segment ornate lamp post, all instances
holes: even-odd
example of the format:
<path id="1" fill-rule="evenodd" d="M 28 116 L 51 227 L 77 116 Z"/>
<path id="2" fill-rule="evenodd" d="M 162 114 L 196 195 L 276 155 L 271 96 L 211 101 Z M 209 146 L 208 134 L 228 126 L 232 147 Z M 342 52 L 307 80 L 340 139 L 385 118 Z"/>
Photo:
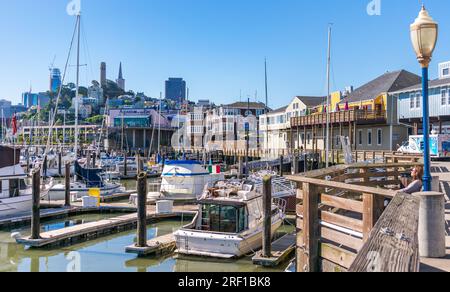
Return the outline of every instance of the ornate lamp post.
<path id="1" fill-rule="evenodd" d="M 417 56 L 417 58 L 422 67 L 422 91 L 423 99 L 422 103 L 423 109 L 423 124 L 424 146 L 424 178 L 423 176 L 424 191 L 431 191 L 431 184 L 432 180 L 430 168 L 431 159 L 430 158 L 430 137 L 429 114 L 428 91 L 428 67 L 431 61 L 432 55 L 436 45 L 438 36 L 438 24 L 433 20 L 423 5 L 418 17 L 410 27 L 412 44 Z"/>

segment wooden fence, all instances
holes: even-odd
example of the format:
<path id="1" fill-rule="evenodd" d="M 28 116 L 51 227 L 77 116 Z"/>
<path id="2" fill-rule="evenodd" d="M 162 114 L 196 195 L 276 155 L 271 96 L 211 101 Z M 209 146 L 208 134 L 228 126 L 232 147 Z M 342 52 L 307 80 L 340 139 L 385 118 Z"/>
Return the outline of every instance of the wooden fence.
<path id="1" fill-rule="evenodd" d="M 287 177 L 298 185 L 297 221 L 297 270 L 305 272 L 332 271 L 361 271 L 362 269 L 380 271 L 415 271 L 418 267 L 414 264 L 418 261 L 417 250 L 417 233 L 418 201 L 410 196 L 396 193 L 401 183 L 400 178 L 403 172 L 409 172 L 412 167 L 421 163 L 408 162 L 410 163 L 378 163 L 372 164 L 362 163 L 345 166 L 341 165 L 311 172 L 304 175 Z M 386 209 L 385 207 L 387 200 L 393 200 Z M 388 265 L 388 260 L 397 263 L 393 265 Z"/>

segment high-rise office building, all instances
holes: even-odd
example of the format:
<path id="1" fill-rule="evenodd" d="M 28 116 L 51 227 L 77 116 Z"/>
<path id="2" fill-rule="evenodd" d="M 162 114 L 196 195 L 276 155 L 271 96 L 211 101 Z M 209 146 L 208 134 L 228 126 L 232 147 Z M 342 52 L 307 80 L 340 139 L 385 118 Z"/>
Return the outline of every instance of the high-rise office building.
<path id="1" fill-rule="evenodd" d="M 120 63 L 119 71 L 119 75 L 117 80 L 116 81 L 117 84 L 119 88 L 125 91 L 125 79 L 123 78 L 122 67 L 122 63 Z"/>
<path id="2" fill-rule="evenodd" d="M 171 100 L 179 102 L 185 101 L 186 99 L 186 82 L 181 78 L 168 78 L 170 79 L 165 82 L 165 98 Z"/>
<path id="3" fill-rule="evenodd" d="M 105 86 L 106 84 L 106 63 L 104 62 L 102 62 L 100 66 L 100 84 L 101 86 Z"/>
<path id="4" fill-rule="evenodd" d="M 56 68 L 52 68 L 50 72 L 50 91 L 53 92 L 57 92 L 62 83 L 61 78 L 61 73 L 60 69 Z"/>

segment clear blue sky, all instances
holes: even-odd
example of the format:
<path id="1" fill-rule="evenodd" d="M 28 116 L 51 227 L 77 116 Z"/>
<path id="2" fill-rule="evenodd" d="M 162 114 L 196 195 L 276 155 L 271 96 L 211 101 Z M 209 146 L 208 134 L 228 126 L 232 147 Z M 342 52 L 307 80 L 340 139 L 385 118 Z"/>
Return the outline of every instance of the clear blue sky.
<path id="1" fill-rule="evenodd" d="M 411 48 L 409 37 L 409 24 L 418 16 L 421 0 L 382 0 L 381 16 L 370 16 L 365 12 L 369 0 L 181 0 L 82 0 L 84 34 L 82 63 L 89 65 L 82 68 L 82 86 L 94 79 L 98 79 L 100 61 L 108 62 L 108 79 L 116 79 L 120 60 L 122 62 L 128 90 L 143 91 L 148 95 L 158 97 L 167 77 L 182 77 L 187 80 L 192 100 L 207 98 L 219 104 L 239 100 L 240 89 L 245 100 L 249 95 L 254 99 L 256 89 L 260 100 L 264 100 L 264 58 L 268 57 L 270 106 L 274 108 L 288 103 L 294 95 L 326 95 L 326 52 L 328 23 L 334 23 L 332 74 L 332 90 L 341 90 L 347 85 L 358 86 L 387 71 L 405 69 L 419 73 L 420 69 Z M 21 92 L 28 90 L 31 82 L 34 92 L 48 89 L 48 67 L 56 54 L 56 67 L 63 67 L 76 18 L 66 15 L 66 6 L 70 0 L 0 0 L 0 96 L 19 103 Z M 440 25 L 440 37 L 431 68 L 431 77 L 436 78 L 438 62 L 450 60 L 450 2 L 446 0 L 424 0 L 427 8 Z M 75 68 L 71 67 L 67 80 L 73 82 Z"/>

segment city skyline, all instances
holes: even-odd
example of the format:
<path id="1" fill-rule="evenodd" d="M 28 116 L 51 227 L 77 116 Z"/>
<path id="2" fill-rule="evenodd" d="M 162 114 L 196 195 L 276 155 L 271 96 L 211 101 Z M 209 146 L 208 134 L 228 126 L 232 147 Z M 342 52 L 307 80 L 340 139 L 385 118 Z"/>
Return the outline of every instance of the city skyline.
<path id="1" fill-rule="evenodd" d="M 254 0 L 241 2 L 213 3 L 204 0 L 167 3 L 163 1 L 110 1 L 108 6 L 102 5 L 103 0 L 82 1 L 83 20 L 82 59 L 82 86 L 88 86 L 92 80 L 99 80 L 99 64 L 103 61 L 109 64 L 107 79 L 115 80 L 117 73 L 116 64 L 126 64 L 127 89 L 144 92 L 151 97 L 159 97 L 159 92 L 164 92 L 164 81 L 171 76 L 183 77 L 189 84 L 191 99 L 196 100 L 205 98 L 217 103 L 230 103 L 250 96 L 253 101 L 258 91 L 258 101 L 264 101 L 264 58 L 268 58 L 269 80 L 269 107 L 276 108 L 287 103 L 296 95 L 325 95 L 327 90 L 325 84 L 327 25 L 333 21 L 332 90 L 342 90 L 349 85 L 356 87 L 387 71 L 405 69 L 417 74 L 420 70 L 410 44 L 408 26 L 415 18 L 420 7 L 419 3 L 403 0 L 392 2 L 382 1 L 381 16 L 369 16 L 365 8 L 370 1 L 339 1 L 322 0 L 320 6 L 310 3 L 290 0 L 276 1 L 260 1 L 256 6 Z M 5 45 L 0 51 L 0 59 L 3 65 L 0 75 L 4 83 L 0 91 L 0 97 L 19 103 L 23 92 L 28 91 L 31 85 L 34 91 L 44 91 L 48 86 L 48 67 L 56 53 L 55 67 L 63 68 L 75 20 L 66 14 L 67 1 L 44 0 L 40 1 L 15 1 L 0 13 L 0 29 Z M 431 79 L 438 78 L 438 63 L 450 60 L 444 46 L 450 39 L 449 32 L 442 30 L 430 72 Z M 450 24 L 445 12 L 448 5 L 444 0 L 423 1 L 442 27 Z M 65 83 L 74 81 L 74 68 L 70 67 Z M 12 24 L 18 30 L 15 37 L 7 33 Z M 43 19 L 37 24 L 29 25 L 36 15 Z M 124 15 L 135 15 L 136 21 L 128 21 Z M 29 50 L 29 43 L 36 44 Z M 38 29 L 44 33 L 35 34 Z"/>

